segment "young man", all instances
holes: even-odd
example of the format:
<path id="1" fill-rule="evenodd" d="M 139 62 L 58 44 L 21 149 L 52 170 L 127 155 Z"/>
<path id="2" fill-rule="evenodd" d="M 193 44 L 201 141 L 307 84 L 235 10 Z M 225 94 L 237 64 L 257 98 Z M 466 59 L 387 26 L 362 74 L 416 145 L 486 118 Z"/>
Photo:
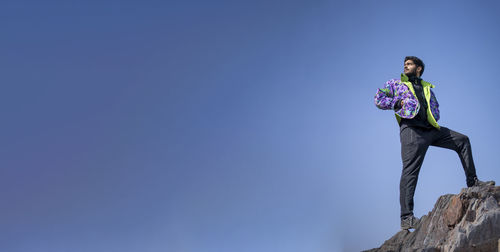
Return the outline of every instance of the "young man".
<path id="1" fill-rule="evenodd" d="M 413 199 L 420 169 L 429 145 L 450 149 L 457 152 L 461 161 L 466 177 L 467 187 L 489 185 L 494 185 L 495 181 L 481 182 L 477 177 L 472 155 L 471 145 L 467 136 L 442 126 L 438 126 L 439 114 L 439 105 L 433 91 L 434 86 L 420 78 L 424 71 L 425 66 L 421 59 L 414 56 L 409 56 L 404 59 L 404 74 L 401 74 L 401 79 L 393 79 L 388 81 L 383 89 L 378 89 L 375 98 L 375 104 L 378 108 L 386 110 L 394 110 L 400 129 L 401 153 L 403 166 L 400 184 L 401 228 L 406 230 L 415 227 L 418 223 L 419 219 L 413 216 L 414 203 Z"/>

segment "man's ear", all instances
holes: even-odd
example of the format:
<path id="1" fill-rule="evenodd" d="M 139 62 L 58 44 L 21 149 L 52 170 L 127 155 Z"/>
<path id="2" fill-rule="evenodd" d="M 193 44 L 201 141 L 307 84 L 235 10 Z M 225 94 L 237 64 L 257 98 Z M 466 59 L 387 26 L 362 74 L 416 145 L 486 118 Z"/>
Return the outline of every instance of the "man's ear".
<path id="1" fill-rule="evenodd" d="M 418 66 L 417 69 L 417 73 L 420 77 L 421 75 L 422 67 L 420 66 Z"/>

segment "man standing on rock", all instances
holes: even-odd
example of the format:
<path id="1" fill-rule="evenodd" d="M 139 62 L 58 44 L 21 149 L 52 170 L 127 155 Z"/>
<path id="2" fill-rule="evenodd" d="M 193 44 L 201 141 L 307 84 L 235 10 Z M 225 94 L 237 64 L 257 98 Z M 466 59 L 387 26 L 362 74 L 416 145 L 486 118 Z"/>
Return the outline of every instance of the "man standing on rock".
<path id="1" fill-rule="evenodd" d="M 403 166 L 400 184 L 401 228 L 407 230 L 415 227 L 418 223 L 419 219 L 413 216 L 414 203 L 413 199 L 420 169 L 429 146 L 435 146 L 450 149 L 457 152 L 461 161 L 466 177 L 467 186 L 495 185 L 494 181 L 483 182 L 478 180 L 473 160 L 470 141 L 467 136 L 442 126 L 438 126 L 439 114 L 439 105 L 433 91 L 434 85 L 421 79 L 425 66 L 421 59 L 414 56 L 407 56 L 404 60 L 404 74 L 401 74 L 401 79 L 393 79 L 388 81 L 382 89 L 378 89 L 375 98 L 375 105 L 379 108 L 385 110 L 394 110 L 397 121 L 400 126 L 401 153 Z"/>

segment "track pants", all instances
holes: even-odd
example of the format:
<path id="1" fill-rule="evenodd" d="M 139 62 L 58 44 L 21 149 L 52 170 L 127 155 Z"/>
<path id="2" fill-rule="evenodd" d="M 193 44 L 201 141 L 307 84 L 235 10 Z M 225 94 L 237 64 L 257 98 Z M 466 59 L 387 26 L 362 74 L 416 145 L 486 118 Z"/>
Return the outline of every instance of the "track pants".
<path id="1" fill-rule="evenodd" d="M 400 131 L 401 151 L 403 167 L 400 183 L 400 194 L 401 218 L 408 216 L 413 214 L 414 203 L 413 199 L 420 169 L 429 146 L 435 146 L 455 150 L 458 154 L 465 172 L 468 187 L 473 184 L 476 176 L 476 172 L 473 160 L 471 146 L 469 139 L 467 136 L 444 127 L 439 130 L 435 128 L 429 129 L 407 126 L 403 126 Z"/>

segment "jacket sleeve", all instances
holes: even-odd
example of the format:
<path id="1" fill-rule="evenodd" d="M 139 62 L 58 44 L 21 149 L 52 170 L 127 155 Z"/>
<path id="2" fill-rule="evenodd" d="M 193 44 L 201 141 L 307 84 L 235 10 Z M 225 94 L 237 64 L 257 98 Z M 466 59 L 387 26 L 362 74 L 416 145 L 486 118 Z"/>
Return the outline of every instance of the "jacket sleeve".
<path id="1" fill-rule="evenodd" d="M 436 121 L 438 121 L 440 119 L 439 104 L 437 100 L 433 91 L 431 90 L 430 89 L 431 94 L 430 101 L 431 114 L 432 113 Z"/>
<path id="2" fill-rule="evenodd" d="M 394 96 L 395 94 L 395 84 L 394 80 L 389 80 L 382 89 L 378 88 L 376 93 L 374 99 L 376 107 L 377 107 L 384 110 L 394 109 L 394 104 L 396 103 L 397 99 L 396 100 Z"/>
<path id="3" fill-rule="evenodd" d="M 420 108 L 420 104 L 418 103 L 417 99 L 413 98 L 409 91 L 407 91 L 403 94 L 401 95 L 405 98 L 403 98 L 403 105 L 400 109 L 395 111 L 395 114 L 401 117 L 402 118 L 410 119 L 414 118 L 417 114 Z"/>

